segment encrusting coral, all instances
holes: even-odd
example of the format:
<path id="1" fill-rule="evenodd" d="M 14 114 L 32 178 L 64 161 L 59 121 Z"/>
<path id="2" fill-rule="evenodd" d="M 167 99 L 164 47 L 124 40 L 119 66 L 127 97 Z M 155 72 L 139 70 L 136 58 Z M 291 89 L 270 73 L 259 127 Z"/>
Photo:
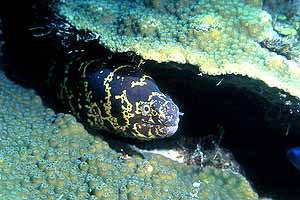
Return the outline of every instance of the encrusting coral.
<path id="1" fill-rule="evenodd" d="M 224 74 L 237 74 L 246 75 L 252 78 L 262 80 L 271 87 L 277 87 L 286 91 L 295 96 L 300 96 L 300 67 L 294 60 L 290 60 L 261 46 L 260 42 L 279 37 L 272 25 L 272 18 L 270 14 L 262 9 L 262 0 L 232 0 L 228 1 L 206 0 L 202 1 L 180 0 L 164 0 L 112 1 L 102 0 L 98 1 L 64 0 L 57 3 L 55 7 L 60 15 L 78 29 L 91 31 L 99 35 L 100 44 L 114 52 L 124 52 L 133 51 L 144 59 L 154 60 L 158 62 L 167 62 L 188 63 L 199 67 L 200 72 L 211 75 Z M 279 66 L 277 60 L 281 60 Z"/>
<path id="2" fill-rule="evenodd" d="M 0 180 L 0 199 L 7 199 L 118 199 L 145 199 L 221 199 L 258 199 L 257 195 L 243 176 L 230 170 L 224 170 L 208 167 L 201 169 L 186 165 L 177 163 L 161 156 L 155 155 L 150 159 L 146 160 L 138 156 L 126 157 L 112 149 L 107 143 L 100 138 L 89 134 L 84 128 L 71 114 L 56 114 L 50 109 L 43 106 L 41 99 L 33 90 L 23 88 L 15 84 L 6 78 L 3 72 L 0 72 Z"/>

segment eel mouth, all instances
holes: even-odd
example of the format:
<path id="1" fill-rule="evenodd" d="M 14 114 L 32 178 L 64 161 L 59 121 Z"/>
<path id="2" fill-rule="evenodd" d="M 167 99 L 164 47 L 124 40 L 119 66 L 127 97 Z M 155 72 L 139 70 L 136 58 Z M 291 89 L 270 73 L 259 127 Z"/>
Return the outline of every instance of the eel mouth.
<path id="1" fill-rule="evenodd" d="M 173 125 L 175 126 L 163 126 L 160 130 L 164 135 L 164 137 L 170 137 L 175 134 L 178 129 L 178 125 Z"/>
<path id="2" fill-rule="evenodd" d="M 171 137 L 173 135 L 174 135 L 178 128 L 178 124 L 170 125 L 156 124 L 144 122 L 142 123 L 138 123 L 138 125 L 146 129 L 151 129 L 152 131 L 153 136 L 158 137 L 156 138 L 160 138 Z M 146 133 L 145 135 L 147 138 L 148 133 Z"/>
<path id="3" fill-rule="evenodd" d="M 158 120 L 158 122 L 149 121 L 145 121 L 143 120 L 138 123 L 137 124 L 139 128 L 141 133 L 147 138 L 165 138 L 170 137 L 175 134 L 178 129 L 180 118 L 179 116 L 181 116 L 184 114 L 178 111 L 180 110 L 176 107 L 176 112 L 172 113 L 168 115 L 162 115 L 163 117 Z"/>

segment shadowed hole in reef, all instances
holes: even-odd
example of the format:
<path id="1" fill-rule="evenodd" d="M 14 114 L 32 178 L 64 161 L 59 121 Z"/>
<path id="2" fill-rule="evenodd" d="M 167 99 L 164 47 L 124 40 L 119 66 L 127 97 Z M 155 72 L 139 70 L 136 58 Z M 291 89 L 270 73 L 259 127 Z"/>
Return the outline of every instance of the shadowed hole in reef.
<path id="1" fill-rule="evenodd" d="M 284 105 L 284 101 L 281 101 L 279 95 L 285 92 L 275 88 L 270 88 L 262 82 L 245 77 L 235 75 L 217 76 L 197 75 L 197 73 L 181 69 L 182 66 L 170 63 L 154 65 L 150 63 L 144 66 L 146 70 L 156 81 L 161 88 L 169 95 L 174 98 L 181 111 L 185 113 L 181 120 L 179 133 L 176 137 L 182 137 L 200 138 L 207 134 L 215 133 L 217 125 L 221 125 L 225 131 L 220 145 L 230 150 L 234 154 L 235 158 L 245 171 L 247 177 L 258 192 L 260 196 L 273 197 L 276 199 L 297 199 L 300 195 L 299 186 L 300 172 L 295 169 L 289 162 L 286 156 L 286 151 L 289 147 L 300 145 L 300 122 L 299 117 L 294 119 L 290 114 L 290 108 Z M 290 126 L 288 135 L 285 134 L 289 125 Z"/>

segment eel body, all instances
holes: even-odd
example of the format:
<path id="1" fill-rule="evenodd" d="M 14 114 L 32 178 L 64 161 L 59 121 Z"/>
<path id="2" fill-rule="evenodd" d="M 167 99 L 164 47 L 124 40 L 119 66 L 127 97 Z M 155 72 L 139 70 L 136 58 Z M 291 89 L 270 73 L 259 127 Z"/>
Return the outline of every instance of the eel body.
<path id="1" fill-rule="evenodd" d="M 58 99 L 79 119 L 90 127 L 96 129 L 104 129 L 120 136 L 144 140 L 148 140 L 169 137 L 173 135 L 177 130 L 179 121 L 179 110 L 177 106 L 170 97 L 161 92 L 152 78 L 146 74 L 138 67 L 134 67 L 130 65 L 122 65 L 115 67 L 107 67 L 105 63 L 96 59 L 86 62 L 74 62 L 79 64 L 75 68 L 73 61 L 64 66 L 64 70 L 61 77 L 57 76 L 55 69 L 51 71 L 50 76 L 58 89 L 57 94 Z"/>

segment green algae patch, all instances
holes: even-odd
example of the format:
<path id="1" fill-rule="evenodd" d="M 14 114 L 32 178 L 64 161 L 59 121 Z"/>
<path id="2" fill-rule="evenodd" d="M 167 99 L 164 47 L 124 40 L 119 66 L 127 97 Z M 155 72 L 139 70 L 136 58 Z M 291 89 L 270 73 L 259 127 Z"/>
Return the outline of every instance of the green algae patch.
<path id="1" fill-rule="evenodd" d="M 13 83 L 0 72 L 0 98 L 1 102 L 0 111 L 0 199 L 7 199 L 109 199 L 115 200 L 120 199 L 128 200 L 139 199 L 184 199 L 188 200 L 197 199 L 258 199 L 257 195 L 243 176 L 230 170 L 223 170 L 210 167 L 201 169 L 175 162 L 161 156 L 155 155 L 149 160 L 136 156 L 125 158 L 119 153 L 114 150 L 104 141 L 100 138 L 89 134 L 84 128 L 71 114 L 56 114 L 50 109 L 43 106 L 41 100 L 33 90 L 25 89 Z"/>
<path id="2" fill-rule="evenodd" d="M 278 36 L 272 25 L 272 17 L 261 8 L 262 1 L 258 0 L 253 1 L 233 0 L 228 1 L 206 0 L 202 1 L 180 0 L 140 0 L 136 1 L 98 0 L 83 1 L 79 0 L 62 0 L 55 5 L 59 14 L 67 19 L 72 25 L 81 30 L 87 30 L 99 34 L 100 44 L 114 52 L 124 52 L 133 51 L 144 59 L 154 60 L 158 62 L 168 62 L 187 63 L 198 67 L 201 72 L 211 75 L 228 74 L 239 74 L 263 81 L 271 87 L 277 87 L 286 91 L 295 96 L 300 96 L 300 66 L 293 60 L 289 60 L 260 46 L 259 42 Z"/>

